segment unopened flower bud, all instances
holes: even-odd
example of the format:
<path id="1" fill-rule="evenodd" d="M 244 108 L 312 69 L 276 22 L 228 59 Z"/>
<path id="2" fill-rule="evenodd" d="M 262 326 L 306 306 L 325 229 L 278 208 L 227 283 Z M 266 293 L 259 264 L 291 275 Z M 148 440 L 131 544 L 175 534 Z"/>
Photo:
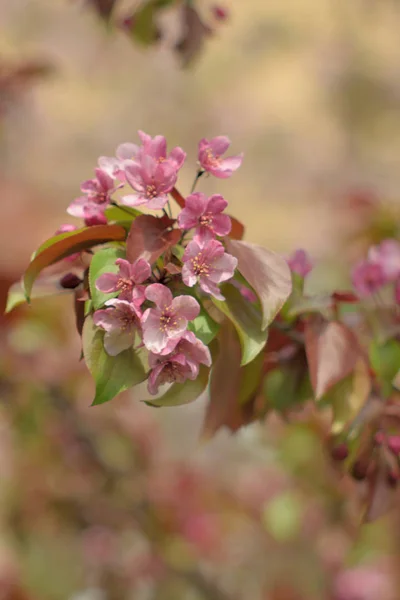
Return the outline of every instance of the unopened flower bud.
<path id="1" fill-rule="evenodd" d="M 213 14 L 215 18 L 219 21 L 226 21 L 229 17 L 229 13 L 227 9 L 219 5 L 215 5 L 212 9 Z"/>
<path id="2" fill-rule="evenodd" d="M 333 448 L 331 451 L 331 455 L 334 461 L 343 461 L 347 458 L 349 453 L 347 445 L 345 443 L 341 443 Z"/>
<path id="3" fill-rule="evenodd" d="M 354 479 L 358 481 L 361 481 L 365 479 L 367 475 L 368 469 L 369 466 L 367 462 L 363 460 L 359 460 L 355 462 L 351 471 L 351 474 Z"/>
<path id="4" fill-rule="evenodd" d="M 62 288 L 69 289 L 74 289 L 79 286 L 82 282 L 82 281 L 78 276 L 73 273 L 68 273 L 62 277 L 60 281 L 60 284 Z"/>
<path id="5" fill-rule="evenodd" d="M 387 482 L 389 486 L 393 488 L 396 487 L 399 479 L 399 475 L 394 471 L 390 471 L 387 476 Z"/>

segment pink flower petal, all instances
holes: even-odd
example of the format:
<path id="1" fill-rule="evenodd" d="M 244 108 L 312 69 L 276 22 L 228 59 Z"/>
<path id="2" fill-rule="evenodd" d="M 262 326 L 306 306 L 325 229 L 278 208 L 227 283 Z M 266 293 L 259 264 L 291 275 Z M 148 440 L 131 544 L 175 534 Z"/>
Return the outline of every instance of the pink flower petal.
<path id="1" fill-rule="evenodd" d="M 200 217 L 205 211 L 207 207 L 207 203 L 208 203 L 206 195 L 202 193 L 197 192 L 190 195 L 186 198 L 185 203 L 185 209 L 187 210 L 195 216 Z"/>
<path id="2" fill-rule="evenodd" d="M 149 308 L 144 314 L 142 319 L 143 335 L 143 341 L 147 349 L 150 351 L 158 354 L 164 349 L 168 341 L 168 338 L 164 330 L 160 329 L 160 314 Z"/>
<path id="3" fill-rule="evenodd" d="M 119 271 L 118 278 L 130 279 L 131 277 L 131 265 L 127 260 L 120 258 L 118 258 L 115 262 L 115 264 L 119 267 Z"/>
<path id="4" fill-rule="evenodd" d="M 74 200 L 69 206 L 67 209 L 67 213 L 71 215 L 79 218 L 83 218 L 85 216 L 84 209 L 85 206 L 87 202 L 87 198 L 88 197 L 84 196 L 83 197 L 79 197 Z"/>
<path id="5" fill-rule="evenodd" d="M 226 299 L 225 298 L 221 293 L 217 285 L 208 278 L 200 277 L 199 280 L 200 287 L 205 293 L 209 294 L 222 301 Z"/>
<path id="6" fill-rule="evenodd" d="M 138 145 L 131 143 L 123 143 L 118 146 L 116 151 L 116 155 L 118 159 L 123 160 L 136 160 L 140 149 Z"/>
<path id="7" fill-rule="evenodd" d="M 213 229 L 216 234 L 222 237 L 229 234 L 231 230 L 231 220 L 229 215 L 218 214 L 213 217 L 212 226 Z"/>
<path id="8" fill-rule="evenodd" d="M 198 315 L 200 311 L 200 306 L 196 299 L 191 296 L 186 295 L 182 295 L 177 297 L 172 300 L 172 308 L 179 316 L 183 317 L 188 321 L 195 319 Z"/>
<path id="9" fill-rule="evenodd" d="M 157 307 L 161 309 L 171 305 L 173 298 L 171 291 L 165 286 L 161 284 L 155 283 L 147 286 L 145 294 L 147 299 L 155 303 Z"/>
<path id="10" fill-rule="evenodd" d="M 139 259 L 135 261 L 131 268 L 131 275 L 136 285 L 142 283 L 151 276 L 151 268 L 149 263 L 143 258 L 139 258 Z"/>
<path id="11" fill-rule="evenodd" d="M 177 169 L 181 168 L 186 158 L 186 152 L 184 152 L 182 148 L 178 147 L 175 147 L 170 153 L 168 159 L 173 161 L 175 164 Z"/>
<path id="12" fill-rule="evenodd" d="M 100 291 L 104 293 L 109 293 L 114 292 L 118 290 L 117 285 L 119 278 L 118 274 L 109 273 L 105 273 L 99 277 L 96 281 L 96 288 Z"/>
<path id="13" fill-rule="evenodd" d="M 182 279 L 185 285 L 189 287 L 193 287 L 196 284 L 197 280 L 197 276 L 193 274 L 189 265 L 188 264 L 184 264 L 182 270 Z"/>
<path id="14" fill-rule="evenodd" d="M 218 136 L 213 138 L 209 141 L 209 145 L 211 149 L 214 156 L 220 156 L 224 154 L 228 149 L 230 147 L 231 143 L 230 139 L 226 136 Z"/>
<path id="15" fill-rule="evenodd" d="M 107 353 L 111 356 L 115 356 L 134 345 L 136 331 L 133 329 L 129 329 L 125 331 L 121 330 L 114 329 L 106 332 L 104 338 L 104 347 Z"/>
<path id="16" fill-rule="evenodd" d="M 207 204 L 206 208 L 206 212 L 209 212 L 214 214 L 223 212 L 223 210 L 227 207 L 228 203 L 223 197 L 222 195 L 216 194 L 210 197 Z"/>
<path id="17" fill-rule="evenodd" d="M 243 160 L 243 155 L 241 152 L 241 154 L 223 159 L 220 166 L 224 171 L 228 171 L 230 174 L 237 170 L 241 165 Z"/>

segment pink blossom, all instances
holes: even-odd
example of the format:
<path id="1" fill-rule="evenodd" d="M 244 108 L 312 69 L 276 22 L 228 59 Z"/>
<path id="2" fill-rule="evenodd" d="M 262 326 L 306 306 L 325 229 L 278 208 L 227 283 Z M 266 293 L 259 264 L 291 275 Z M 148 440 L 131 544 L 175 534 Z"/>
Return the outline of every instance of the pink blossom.
<path id="1" fill-rule="evenodd" d="M 85 226 L 89 226 L 102 225 L 107 224 L 107 219 L 104 213 L 98 211 L 97 207 L 94 207 L 89 205 L 85 207 L 85 213 L 84 222 Z"/>
<path id="2" fill-rule="evenodd" d="M 140 306 L 143 302 L 145 298 L 144 291 L 144 286 L 139 285 L 151 276 L 151 268 L 149 263 L 141 257 L 132 264 L 123 259 L 117 259 L 115 263 L 119 268 L 118 273 L 105 273 L 98 278 L 96 282 L 96 288 L 100 291 L 104 293 L 120 292 L 118 296 L 120 300 L 132 301 L 136 306 Z"/>
<path id="3" fill-rule="evenodd" d="M 210 140 L 204 139 L 200 140 L 198 150 L 198 158 L 201 168 L 219 178 L 228 178 L 241 166 L 243 158 L 243 153 L 238 155 L 225 158 L 221 157 L 228 149 L 231 143 L 228 137 L 224 136 L 219 136 Z"/>
<path id="4" fill-rule="evenodd" d="M 133 346 L 140 331 L 140 321 L 141 315 L 139 310 L 134 304 L 124 300 L 115 299 L 111 299 L 104 304 L 109 308 L 97 310 L 94 314 L 93 319 L 94 324 L 105 330 L 104 341 L 104 348 L 109 355 L 114 356 L 127 349 Z"/>
<path id="5" fill-rule="evenodd" d="M 167 161 L 159 163 L 152 156 L 145 155 L 140 162 L 135 163 L 133 162 L 125 167 L 125 172 L 126 178 L 131 187 L 136 191 L 136 194 L 131 194 L 127 195 L 122 198 L 122 203 L 129 206 L 134 206 L 145 205 L 151 209 L 160 209 L 164 207 L 168 200 L 167 193 L 171 191 L 176 182 L 177 176 L 176 168 L 171 163 Z"/>
<path id="6" fill-rule="evenodd" d="M 86 195 L 77 198 L 69 205 L 67 212 L 73 216 L 83 218 L 90 218 L 96 215 L 104 215 L 104 211 L 110 203 L 112 194 L 115 190 L 113 179 L 102 169 L 96 168 L 95 170 L 96 178 L 84 182 L 81 186 L 81 190 Z"/>
<path id="7" fill-rule="evenodd" d="M 303 278 L 313 269 L 313 265 L 307 253 L 302 249 L 298 249 L 286 260 L 292 272 L 297 274 Z"/>
<path id="8" fill-rule="evenodd" d="M 209 349 L 202 341 L 198 339 L 192 331 L 184 331 L 180 337 L 169 339 L 166 348 L 159 354 L 166 355 L 175 352 L 184 355 L 186 359 L 192 366 L 197 374 L 199 370 L 199 364 L 203 364 L 207 366 L 211 366 L 211 355 Z"/>
<path id="9" fill-rule="evenodd" d="M 377 264 L 381 267 L 385 277 L 386 277 L 387 281 L 395 281 L 400 275 L 400 243 L 393 239 L 387 239 L 380 244 L 370 248 L 368 254 L 368 261 L 371 263 Z"/>
<path id="10" fill-rule="evenodd" d="M 133 163 L 139 162 L 147 155 L 154 159 L 157 163 L 168 162 L 177 171 L 181 168 L 186 158 L 186 154 L 181 147 L 174 147 L 167 156 L 167 143 L 165 137 L 158 135 L 153 138 L 140 130 L 138 133 L 142 144 L 141 146 L 133 143 L 128 142 L 119 145 L 116 150 L 116 158 L 112 157 L 99 157 L 99 166 L 104 170 L 112 177 L 117 177 L 125 182 L 125 168 Z"/>
<path id="11" fill-rule="evenodd" d="M 157 394 L 159 386 L 168 383 L 182 383 L 187 379 L 193 380 L 197 377 L 197 373 L 193 369 L 190 363 L 188 362 L 183 354 L 175 353 L 169 356 L 162 356 L 149 352 L 149 366 L 152 368 L 148 380 L 148 390 L 150 394 Z"/>
<path id="12" fill-rule="evenodd" d="M 154 394 L 158 392 L 158 386 L 164 383 L 176 381 L 181 382 L 187 379 L 193 380 L 198 376 L 200 363 L 211 367 L 211 355 L 209 349 L 191 331 L 184 331 L 181 336 L 169 339 L 166 346 L 160 354 L 149 353 L 149 363 L 152 371 L 149 377 L 149 383 L 148 388 L 150 393 Z"/>
<path id="13" fill-rule="evenodd" d="M 165 286 L 161 284 L 153 284 L 146 287 L 145 295 L 147 299 L 156 304 L 156 308 L 147 309 L 142 316 L 143 340 L 145 345 L 148 350 L 154 353 L 161 353 L 167 345 L 169 340 L 178 337 L 186 330 L 188 322 L 194 319 L 198 316 L 200 309 L 198 302 L 191 296 L 183 295 L 173 298 L 171 291 Z"/>
<path id="14" fill-rule="evenodd" d="M 231 221 L 229 216 L 221 214 L 228 204 L 226 200 L 220 195 L 212 195 L 209 199 L 204 193 L 193 193 L 186 198 L 185 207 L 178 216 L 178 224 L 180 228 L 185 230 L 196 228 L 195 234 L 199 242 L 203 243 L 213 239 L 216 235 L 223 236 L 229 234 L 231 227 Z"/>
<path id="15" fill-rule="evenodd" d="M 224 300 L 223 296 L 220 292 L 217 284 L 230 279 L 233 275 L 237 265 L 237 259 L 229 254 L 225 253 L 224 246 L 218 241 L 212 240 L 202 247 L 198 243 L 195 239 L 188 244 L 185 250 L 183 257 L 182 279 L 188 287 L 193 287 L 198 281 L 202 290 L 207 293 L 212 295 L 218 299 Z"/>
<path id="16" fill-rule="evenodd" d="M 355 289 L 361 297 L 366 297 L 372 294 L 381 288 L 386 282 L 385 276 L 381 266 L 379 264 L 371 263 L 367 261 L 360 261 L 354 268 L 352 272 L 352 282 Z"/>

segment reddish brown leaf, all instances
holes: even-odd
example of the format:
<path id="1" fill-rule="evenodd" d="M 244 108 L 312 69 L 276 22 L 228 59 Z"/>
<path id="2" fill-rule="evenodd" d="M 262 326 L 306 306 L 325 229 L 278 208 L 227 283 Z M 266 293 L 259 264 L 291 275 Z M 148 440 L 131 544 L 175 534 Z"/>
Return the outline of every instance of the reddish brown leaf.
<path id="1" fill-rule="evenodd" d="M 284 258 L 273 252 L 260 246 L 237 240 L 227 239 L 226 245 L 228 252 L 234 255 L 238 260 L 238 269 L 252 287 L 259 297 L 263 313 L 262 328 L 264 331 L 270 323 L 275 317 L 291 293 L 292 286 L 292 282 L 290 270 Z"/>
<path id="2" fill-rule="evenodd" d="M 98 225 L 79 230 L 73 234 L 52 244 L 52 245 L 46 248 L 35 257 L 26 270 L 23 281 L 25 294 L 28 300 L 34 282 L 39 274 L 43 269 L 64 258 L 77 252 L 91 248 L 96 245 L 112 241 L 124 241 L 127 233 L 123 227 L 116 225 Z"/>
<path id="3" fill-rule="evenodd" d="M 335 302 L 340 303 L 355 303 L 359 302 L 359 297 L 352 292 L 350 291 L 337 291 L 332 294 L 332 298 Z"/>
<path id="4" fill-rule="evenodd" d="M 264 358 L 262 353 L 253 361 L 244 367 L 240 367 L 241 361 L 241 349 L 238 335 L 230 322 L 225 321 L 218 334 L 218 353 L 213 362 L 209 386 L 209 402 L 206 412 L 202 435 L 207 438 L 215 434 L 217 430 L 224 426 L 228 427 L 232 431 L 236 431 L 242 426 L 257 418 L 257 394 L 261 380 L 261 375 Z"/>
<path id="5" fill-rule="evenodd" d="M 229 235 L 230 239 L 241 240 L 244 236 L 245 228 L 243 224 L 238 220 L 234 217 L 230 216 L 232 227 L 231 231 Z"/>
<path id="6" fill-rule="evenodd" d="M 307 322 L 305 329 L 305 345 L 311 380 L 316 399 L 321 398 L 330 388 L 353 372 L 357 362 L 362 357 L 360 348 L 356 337 L 352 331 L 338 321 L 327 321 L 317 314 Z"/>
<path id="7" fill-rule="evenodd" d="M 165 216 L 159 218 L 149 215 L 141 215 L 133 221 L 127 240 L 127 258 L 132 264 L 137 258 L 141 257 L 147 260 L 152 264 L 167 250 L 179 242 L 181 233 L 178 229 L 169 229 L 175 221 Z"/>

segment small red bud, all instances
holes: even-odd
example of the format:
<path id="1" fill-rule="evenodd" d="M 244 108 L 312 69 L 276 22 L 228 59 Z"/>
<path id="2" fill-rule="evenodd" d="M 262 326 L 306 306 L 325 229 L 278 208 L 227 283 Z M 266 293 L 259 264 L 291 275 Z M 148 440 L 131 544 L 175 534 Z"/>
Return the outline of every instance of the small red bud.
<path id="1" fill-rule="evenodd" d="M 394 471 L 390 471 L 387 476 L 387 482 L 389 486 L 394 488 L 397 484 L 399 479 L 399 475 L 395 472 Z"/>
<path id="2" fill-rule="evenodd" d="M 62 277 L 60 281 L 60 284 L 62 288 L 69 289 L 74 289 L 79 286 L 82 282 L 82 281 L 78 276 L 73 273 L 68 273 Z"/>
<path id="3" fill-rule="evenodd" d="M 213 14 L 216 19 L 220 21 L 226 21 L 229 17 L 229 13 L 227 9 L 219 5 L 215 5 L 212 9 Z"/>
<path id="4" fill-rule="evenodd" d="M 354 463 L 351 473 L 352 476 L 355 480 L 360 481 L 364 480 L 366 478 L 368 470 L 368 466 L 369 466 L 366 462 L 359 460 Z"/>
<path id="5" fill-rule="evenodd" d="M 334 461 L 343 461 L 347 458 L 349 453 L 347 445 L 345 443 L 341 443 L 335 447 L 331 450 L 331 455 Z"/>

